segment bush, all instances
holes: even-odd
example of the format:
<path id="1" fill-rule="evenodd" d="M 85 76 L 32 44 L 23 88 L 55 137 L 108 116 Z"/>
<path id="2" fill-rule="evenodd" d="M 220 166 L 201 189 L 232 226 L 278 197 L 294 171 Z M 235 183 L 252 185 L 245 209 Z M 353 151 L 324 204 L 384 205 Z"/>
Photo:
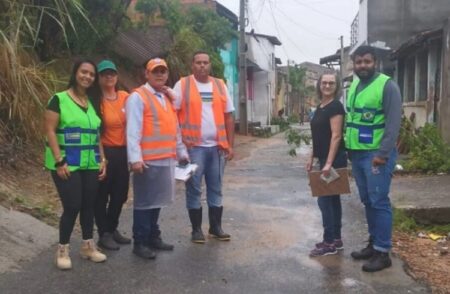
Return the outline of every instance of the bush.
<path id="1" fill-rule="evenodd" d="M 434 124 L 427 124 L 408 140 L 410 150 L 407 160 L 403 162 L 405 169 L 409 171 L 431 173 L 450 173 L 450 146 L 445 143 L 438 130 Z"/>
<path id="2" fill-rule="evenodd" d="M 311 136 L 300 130 L 289 128 L 285 133 L 285 137 L 289 146 L 291 146 L 291 148 L 288 152 L 288 154 L 292 156 L 296 156 L 296 148 L 300 147 L 302 143 L 302 142 L 307 145 L 310 145 L 311 140 Z"/>
<path id="3" fill-rule="evenodd" d="M 295 114 L 291 114 L 288 118 L 287 121 L 290 123 L 299 123 L 299 115 L 294 113 Z"/>
<path id="4" fill-rule="evenodd" d="M 271 121 L 271 125 L 279 125 L 280 129 L 280 131 L 283 131 L 289 128 L 289 122 L 283 118 L 281 117 L 272 117 Z"/>

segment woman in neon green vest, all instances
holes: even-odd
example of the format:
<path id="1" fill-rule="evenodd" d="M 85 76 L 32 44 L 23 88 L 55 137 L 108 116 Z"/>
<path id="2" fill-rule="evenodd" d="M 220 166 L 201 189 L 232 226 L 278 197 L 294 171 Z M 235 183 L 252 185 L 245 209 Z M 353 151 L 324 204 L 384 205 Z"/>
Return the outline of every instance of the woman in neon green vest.
<path id="1" fill-rule="evenodd" d="M 70 237 L 78 214 L 80 214 L 80 219 L 83 241 L 80 253 L 83 258 L 96 262 L 102 262 L 106 260 L 106 256 L 98 251 L 93 240 L 94 208 L 99 182 L 106 177 L 106 161 L 103 154 L 103 149 L 99 139 L 99 130 L 101 122 L 90 98 L 97 87 L 97 71 L 94 63 L 88 60 L 82 60 L 74 64 L 71 76 L 67 90 L 55 94 L 49 101 L 45 115 L 45 125 L 47 141 L 45 153 L 45 167 L 50 170 L 63 207 L 63 212 L 60 219 L 59 230 L 59 243 L 56 255 L 56 264 L 59 269 L 70 269 L 72 266 L 69 254 L 69 247 Z"/>

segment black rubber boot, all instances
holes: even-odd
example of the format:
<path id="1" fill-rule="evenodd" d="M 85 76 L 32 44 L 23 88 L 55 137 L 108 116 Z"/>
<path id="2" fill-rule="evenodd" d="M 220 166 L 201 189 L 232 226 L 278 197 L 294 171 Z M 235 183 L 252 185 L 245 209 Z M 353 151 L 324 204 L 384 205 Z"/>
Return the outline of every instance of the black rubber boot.
<path id="1" fill-rule="evenodd" d="M 191 240 L 192 242 L 201 244 L 205 243 L 205 238 L 202 231 L 201 227 L 202 221 L 202 207 L 198 208 L 200 209 L 190 209 L 188 210 L 191 223 L 192 227 Z"/>
<path id="2" fill-rule="evenodd" d="M 113 234 L 106 232 L 99 238 L 97 245 L 103 249 L 110 250 L 119 250 L 120 248 L 120 247 L 116 242 L 113 237 Z"/>
<path id="3" fill-rule="evenodd" d="M 374 255 L 375 250 L 373 247 L 373 242 L 371 238 L 370 237 L 368 243 L 367 247 L 364 248 L 359 251 L 353 251 L 351 254 L 352 258 L 353 258 L 356 260 L 366 260 L 370 258 Z"/>
<path id="4" fill-rule="evenodd" d="M 131 239 L 124 236 L 117 230 L 116 229 L 113 233 L 113 237 L 116 243 L 121 244 L 129 244 L 131 243 Z"/>
<path id="5" fill-rule="evenodd" d="M 389 252 L 382 252 L 375 250 L 374 251 L 373 255 L 369 260 L 369 261 L 362 266 L 362 270 L 366 272 L 373 272 L 380 271 L 391 266 L 392 262 L 389 256 Z"/>
<path id="6" fill-rule="evenodd" d="M 155 259 L 156 257 L 156 253 L 148 247 L 143 245 L 144 244 L 137 244 L 135 243 L 133 247 L 133 253 L 138 256 L 144 259 Z"/>
<path id="7" fill-rule="evenodd" d="M 149 241 L 149 247 L 153 249 L 165 251 L 171 251 L 174 249 L 174 245 L 169 244 L 164 242 L 161 237 L 157 237 L 155 238 L 151 238 Z"/>
<path id="8" fill-rule="evenodd" d="M 209 234 L 215 238 L 222 241 L 229 241 L 231 237 L 230 235 L 225 233 L 222 229 L 221 224 L 223 208 L 223 206 L 219 207 L 209 207 L 209 224 L 210 222 Z"/>

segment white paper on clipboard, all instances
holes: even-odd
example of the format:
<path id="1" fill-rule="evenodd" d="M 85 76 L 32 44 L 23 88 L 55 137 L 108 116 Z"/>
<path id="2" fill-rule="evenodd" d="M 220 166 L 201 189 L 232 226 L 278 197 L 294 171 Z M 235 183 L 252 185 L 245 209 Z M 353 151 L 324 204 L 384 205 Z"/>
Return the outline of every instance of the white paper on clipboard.
<path id="1" fill-rule="evenodd" d="M 190 163 L 184 166 L 178 166 L 178 164 L 175 168 L 175 179 L 178 180 L 182 181 L 184 182 L 188 180 L 196 170 L 198 167 L 198 165 L 196 164 L 190 164 Z"/>

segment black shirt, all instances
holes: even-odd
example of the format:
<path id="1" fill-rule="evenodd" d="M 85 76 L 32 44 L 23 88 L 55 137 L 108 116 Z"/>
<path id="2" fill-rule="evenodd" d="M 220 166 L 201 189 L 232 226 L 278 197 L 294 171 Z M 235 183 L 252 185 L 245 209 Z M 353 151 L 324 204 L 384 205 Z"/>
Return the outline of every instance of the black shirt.
<path id="1" fill-rule="evenodd" d="M 345 111 L 343 106 L 340 101 L 335 99 L 331 102 L 322 108 L 319 104 L 310 123 L 312 136 L 313 148 L 313 156 L 319 158 L 327 158 L 329 152 L 331 137 L 332 135 L 330 121 L 331 118 L 337 115 L 341 115 L 345 116 Z M 345 149 L 344 139 L 342 139 L 339 146 L 338 152 Z"/>
<path id="2" fill-rule="evenodd" d="M 58 96 L 56 95 L 54 95 L 50 100 L 47 106 L 47 109 L 57 113 L 59 114 L 61 112 L 60 109 L 60 101 Z M 87 112 L 88 109 L 80 105 L 74 101 L 76 105 L 80 107 L 84 112 Z"/>

